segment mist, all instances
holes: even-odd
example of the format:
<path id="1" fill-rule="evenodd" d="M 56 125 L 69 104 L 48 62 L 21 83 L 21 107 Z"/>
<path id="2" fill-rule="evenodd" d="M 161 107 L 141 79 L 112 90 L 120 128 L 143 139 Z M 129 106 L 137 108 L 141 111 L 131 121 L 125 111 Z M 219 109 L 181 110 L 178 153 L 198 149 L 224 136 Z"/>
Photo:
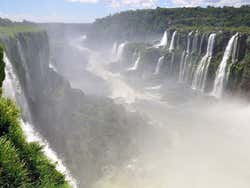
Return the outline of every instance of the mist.
<path id="1" fill-rule="evenodd" d="M 92 23 L 34 23 L 26 21 L 20 23 L 0 19 L 0 50 L 4 64 L 0 69 L 4 69 L 3 96 L 11 98 L 20 109 L 21 114 L 16 124 L 20 123 L 20 132 L 23 132 L 23 141 L 29 143 L 38 142 L 37 151 L 45 155 L 45 161 L 59 173 L 60 181 L 55 178 L 56 184 L 72 187 L 89 188 L 234 188 L 250 188 L 250 182 L 250 57 L 250 44 L 249 5 L 236 8 L 231 7 L 217 8 L 213 7 L 201 8 L 179 8 L 173 9 L 161 8 L 127 11 L 97 19 Z M 34 172 L 27 161 L 24 161 L 24 165 L 32 175 L 26 174 L 28 184 Z M 15 145 L 15 141 L 10 139 L 17 154 L 17 159 L 21 155 Z M 38 183 L 32 185 L 40 185 L 40 178 L 37 174 Z M 50 182 L 45 182 L 45 187 L 50 186 Z"/>
<path id="2" fill-rule="evenodd" d="M 104 166 L 104 173 L 89 187 L 98 188 L 134 188 L 138 187 L 153 188 L 167 187 L 176 188 L 184 187 L 191 188 L 197 187 L 211 188 L 249 187 L 250 183 L 249 177 L 250 173 L 249 167 L 250 163 L 249 138 L 250 106 L 247 100 L 230 95 L 218 99 L 210 92 L 204 93 L 168 76 L 155 78 L 151 79 L 153 75 L 157 77 L 164 63 L 158 62 L 155 68 L 144 74 L 137 70 L 139 66 L 138 62 L 144 64 L 134 56 L 130 65 L 122 65 L 121 60 L 128 41 L 120 42 L 114 42 L 113 46 L 107 43 L 101 45 L 106 47 L 93 47 L 86 32 L 75 38 L 67 37 L 66 42 L 70 52 L 79 53 L 79 57 L 71 61 L 71 67 L 59 72 L 68 79 L 73 87 L 81 90 L 87 95 L 95 95 L 112 99 L 115 103 L 123 106 L 128 112 L 144 118 L 146 128 L 140 127 L 140 135 L 133 138 L 133 142 L 129 147 L 136 150 L 133 154 L 127 153 L 128 157 L 121 164 Z M 162 40 L 156 35 L 153 40 L 148 40 L 149 44 L 158 39 L 161 44 L 155 47 L 167 44 L 165 33 Z M 65 59 L 72 59 L 72 54 L 58 54 Z M 174 42 L 173 38 L 169 45 L 173 49 Z M 165 56 L 159 56 L 159 62 Z M 68 63 L 60 60 L 60 63 Z M 82 83 L 89 83 L 88 86 Z"/>

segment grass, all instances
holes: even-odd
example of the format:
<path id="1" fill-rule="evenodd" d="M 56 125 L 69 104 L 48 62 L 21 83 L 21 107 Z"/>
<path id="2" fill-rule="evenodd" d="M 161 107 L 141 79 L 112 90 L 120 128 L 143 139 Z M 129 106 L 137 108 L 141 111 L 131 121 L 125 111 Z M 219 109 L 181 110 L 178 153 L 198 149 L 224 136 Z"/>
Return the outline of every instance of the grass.
<path id="1" fill-rule="evenodd" d="M 56 187 L 69 187 L 65 179 L 64 175 L 60 174 L 55 168 L 55 165 L 50 162 L 42 152 L 42 147 L 37 143 L 27 143 L 23 134 L 19 121 L 20 115 L 19 111 L 11 100 L 0 97 L 0 102 L 0 167 L 0 187 Z"/>
<path id="2" fill-rule="evenodd" d="M 0 35 L 9 36 L 13 36 L 18 33 L 23 32 L 39 32 L 43 30 L 35 26 L 27 25 L 12 25 L 10 26 L 0 26 Z"/>

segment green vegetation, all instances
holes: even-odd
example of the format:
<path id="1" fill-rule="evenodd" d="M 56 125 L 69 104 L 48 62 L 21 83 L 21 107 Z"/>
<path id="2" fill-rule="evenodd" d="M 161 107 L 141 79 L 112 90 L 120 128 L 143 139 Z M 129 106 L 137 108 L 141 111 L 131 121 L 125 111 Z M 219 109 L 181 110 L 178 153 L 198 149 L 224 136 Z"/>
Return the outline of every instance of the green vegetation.
<path id="1" fill-rule="evenodd" d="M 6 188 L 11 187 L 21 187 L 25 188 L 34 187 L 42 188 L 46 187 L 70 187 L 65 180 L 64 175 L 60 174 L 55 168 L 55 165 L 50 162 L 44 155 L 42 151 L 42 147 L 37 143 L 27 143 L 21 129 L 19 120 L 20 118 L 20 114 L 14 103 L 10 100 L 4 98 L 0 96 L 0 187 Z M 4 72 L 3 51 L 3 47 L 0 45 L 0 86 L 5 77 Z"/>
<path id="2" fill-rule="evenodd" d="M 55 170 L 55 166 L 45 157 L 41 150 L 43 148 L 36 143 L 27 143 L 20 127 L 19 119 L 20 115 L 19 112 L 12 101 L 8 99 L 0 98 L 0 162 L 0 187 L 69 187 L 65 181 L 64 176 Z"/>
<path id="3" fill-rule="evenodd" d="M 11 36 L 15 35 L 17 33 L 24 32 L 28 33 L 26 32 L 37 32 L 41 31 L 41 29 L 37 27 L 29 25 L 12 25 L 10 26 L 0 26 L 0 35 L 4 35 Z"/>
<path id="4" fill-rule="evenodd" d="M 96 20 L 93 25 L 95 33 L 92 35 L 99 36 L 103 36 L 105 39 L 109 36 L 115 38 L 127 38 L 131 37 L 135 35 L 139 36 L 157 33 L 161 33 L 168 28 L 176 28 L 184 30 L 193 30 L 198 29 L 204 31 L 215 30 L 225 30 L 242 32 L 246 33 L 250 33 L 250 6 L 243 6 L 239 8 L 228 7 L 220 8 L 211 7 L 203 8 L 199 7 L 193 8 L 160 8 L 143 10 L 129 11 L 123 12 L 110 16 L 100 19 Z"/>

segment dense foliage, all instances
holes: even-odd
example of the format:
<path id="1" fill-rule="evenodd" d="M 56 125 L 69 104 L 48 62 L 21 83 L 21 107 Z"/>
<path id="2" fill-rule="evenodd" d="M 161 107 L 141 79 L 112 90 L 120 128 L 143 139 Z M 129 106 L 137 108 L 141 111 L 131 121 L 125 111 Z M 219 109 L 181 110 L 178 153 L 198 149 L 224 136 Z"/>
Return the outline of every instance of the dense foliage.
<path id="1" fill-rule="evenodd" d="M 67 183 L 65 181 L 64 176 L 55 170 L 55 166 L 51 164 L 49 160 L 45 157 L 41 150 L 43 148 L 36 143 L 27 143 L 20 127 L 19 118 L 19 112 L 12 101 L 8 99 L 0 98 L 0 162 L 0 187 L 67 187 Z"/>
<path id="2" fill-rule="evenodd" d="M 173 27 L 186 27 L 199 28 L 206 27 L 206 30 L 208 27 L 217 28 L 224 28 L 231 29 L 240 27 L 245 31 L 249 32 L 250 22 L 250 6 L 243 6 L 239 8 L 228 7 L 220 8 L 211 7 L 203 8 L 199 7 L 193 8 L 160 8 L 143 10 L 129 11 L 119 13 L 100 19 L 96 20 L 93 25 L 95 33 L 92 33 L 96 36 L 104 36 L 106 37 L 111 36 L 114 38 L 130 38 L 134 36 L 136 37 L 149 34 L 156 33 L 162 33 L 166 28 Z"/>

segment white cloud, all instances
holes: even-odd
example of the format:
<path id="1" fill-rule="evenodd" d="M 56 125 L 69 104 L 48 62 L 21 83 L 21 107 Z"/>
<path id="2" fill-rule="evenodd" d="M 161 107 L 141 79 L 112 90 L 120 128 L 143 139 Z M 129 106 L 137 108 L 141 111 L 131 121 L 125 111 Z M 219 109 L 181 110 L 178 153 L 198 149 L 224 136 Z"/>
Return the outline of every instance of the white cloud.
<path id="1" fill-rule="evenodd" d="M 72 2 L 72 3 L 76 2 L 81 3 L 96 3 L 101 2 L 108 5 L 109 7 L 116 8 L 127 8 L 125 7 L 134 8 L 152 8 L 156 7 L 156 1 L 158 0 L 65 0 L 68 2 Z"/>
<path id="2" fill-rule="evenodd" d="M 246 4 L 250 4 L 250 0 L 172 0 L 173 6 L 174 7 L 190 7 L 203 6 L 201 7 L 208 6 L 214 6 L 218 7 L 229 6 L 240 7 L 242 5 Z"/>
<path id="3" fill-rule="evenodd" d="M 50 14 L 45 16 L 37 16 L 33 15 L 24 13 L 22 14 L 17 14 L 11 13 L 11 14 L 0 12 L 0 18 L 5 18 L 9 19 L 13 21 L 21 22 L 24 20 L 32 21 L 35 22 L 39 23 L 54 22 L 61 22 L 70 23 L 75 22 L 80 23 L 87 22 L 85 23 L 90 22 L 94 20 L 86 19 L 81 19 L 67 18 L 60 16 L 55 13 Z"/>
<path id="4" fill-rule="evenodd" d="M 94 4 L 99 2 L 99 0 L 66 0 L 69 2 L 73 2 L 86 3 L 93 3 Z"/>

